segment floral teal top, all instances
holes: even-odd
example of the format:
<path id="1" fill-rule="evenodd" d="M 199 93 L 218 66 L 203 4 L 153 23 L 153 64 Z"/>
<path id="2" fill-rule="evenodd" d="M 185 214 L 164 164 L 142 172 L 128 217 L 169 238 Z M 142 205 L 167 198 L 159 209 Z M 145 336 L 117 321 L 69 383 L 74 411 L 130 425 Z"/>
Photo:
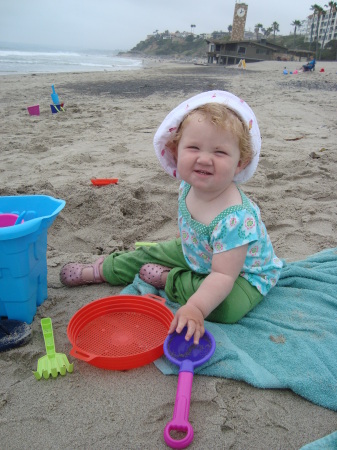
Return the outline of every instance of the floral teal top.
<path id="1" fill-rule="evenodd" d="M 223 211 L 208 225 L 198 222 L 191 217 L 186 205 L 186 198 L 191 186 L 182 180 L 179 192 L 179 201 L 178 220 L 183 251 L 187 263 L 194 272 L 202 274 L 207 274 L 211 272 L 212 258 L 213 254 L 219 253 L 248 244 L 247 255 L 240 276 L 244 277 L 249 283 L 257 288 L 262 295 L 266 295 L 269 290 L 277 283 L 283 263 L 275 254 L 264 224 L 261 219 L 260 211 L 257 205 L 252 201 L 240 190 L 242 204 L 231 207 Z"/>

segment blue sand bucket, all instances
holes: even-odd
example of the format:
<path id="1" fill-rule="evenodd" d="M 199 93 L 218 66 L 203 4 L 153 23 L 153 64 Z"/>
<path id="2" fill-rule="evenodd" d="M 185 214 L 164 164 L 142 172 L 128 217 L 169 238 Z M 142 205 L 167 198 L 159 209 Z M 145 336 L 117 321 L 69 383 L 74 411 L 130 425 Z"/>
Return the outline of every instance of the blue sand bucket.
<path id="1" fill-rule="evenodd" d="M 64 112 L 64 107 L 63 109 L 64 103 L 60 103 L 62 104 L 54 104 L 56 105 L 52 104 L 50 105 L 51 109 L 51 112 L 54 114 L 59 112 L 62 111 Z"/>
<path id="2" fill-rule="evenodd" d="M 0 316 L 31 323 L 38 307 L 47 299 L 47 230 L 65 205 L 65 201 L 48 196 L 40 195 L 28 195 L 26 196 L 6 196 L 0 197 L 0 213 L 9 213 L 19 216 L 25 210 L 24 221 L 17 226 L 11 226 L 0 228 Z"/>

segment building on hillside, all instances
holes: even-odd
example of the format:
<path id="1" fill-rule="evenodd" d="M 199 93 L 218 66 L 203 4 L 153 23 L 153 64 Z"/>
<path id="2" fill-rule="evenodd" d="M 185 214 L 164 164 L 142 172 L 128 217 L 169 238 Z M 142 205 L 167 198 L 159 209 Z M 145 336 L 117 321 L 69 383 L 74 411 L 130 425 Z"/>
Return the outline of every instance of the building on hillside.
<path id="1" fill-rule="evenodd" d="M 256 33 L 249 30 L 245 30 L 243 39 L 246 40 L 256 40 Z M 262 36 L 259 32 L 259 37 L 261 38 Z"/>
<path id="2" fill-rule="evenodd" d="M 331 40 L 337 40 L 337 13 L 336 9 L 331 11 L 329 10 L 325 10 L 325 13 L 320 15 L 315 14 L 311 15 L 307 18 L 305 34 L 305 39 L 307 42 L 316 43 L 317 40 L 320 45 L 324 45 Z"/>
<path id="3" fill-rule="evenodd" d="M 206 40 L 208 47 L 207 57 L 208 63 L 215 63 L 225 65 L 238 64 L 241 59 L 245 59 L 246 63 L 273 60 L 289 60 L 293 57 L 288 54 L 288 48 L 270 42 L 265 39 L 261 39 L 260 41 L 246 40 L 231 41 L 211 40 Z"/>
<path id="4" fill-rule="evenodd" d="M 208 46 L 207 59 L 209 64 L 216 63 L 222 65 L 238 64 L 242 58 L 246 63 L 273 60 L 287 61 L 290 60 L 301 60 L 302 57 L 309 57 L 312 52 L 308 51 L 294 50 L 289 50 L 285 47 L 276 44 L 263 37 L 255 29 L 255 33 L 249 32 L 245 32 L 245 28 L 248 11 L 248 4 L 242 3 L 235 3 L 231 35 L 229 40 L 215 36 L 211 39 L 206 39 Z"/>

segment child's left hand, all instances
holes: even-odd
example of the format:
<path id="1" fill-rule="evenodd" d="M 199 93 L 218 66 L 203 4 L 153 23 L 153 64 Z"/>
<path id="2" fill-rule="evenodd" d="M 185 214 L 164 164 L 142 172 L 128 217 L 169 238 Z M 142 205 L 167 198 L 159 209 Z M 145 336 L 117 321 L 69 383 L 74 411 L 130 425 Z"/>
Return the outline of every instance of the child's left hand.
<path id="1" fill-rule="evenodd" d="M 186 325 L 187 326 L 187 330 L 185 338 L 188 342 L 193 335 L 194 344 L 198 344 L 200 338 L 204 335 L 205 331 L 204 326 L 204 318 L 202 313 L 199 308 L 195 306 L 190 304 L 186 304 L 179 309 L 176 314 L 170 326 L 168 333 L 170 334 L 174 332 L 180 333 Z"/>

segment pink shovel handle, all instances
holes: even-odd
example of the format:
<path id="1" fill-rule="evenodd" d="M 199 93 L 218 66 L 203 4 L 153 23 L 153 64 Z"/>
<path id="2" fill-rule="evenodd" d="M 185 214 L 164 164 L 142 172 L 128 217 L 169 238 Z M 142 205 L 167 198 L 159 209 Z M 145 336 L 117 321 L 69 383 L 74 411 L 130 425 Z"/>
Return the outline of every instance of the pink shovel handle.
<path id="1" fill-rule="evenodd" d="M 171 448 L 178 449 L 186 448 L 193 440 L 193 428 L 188 421 L 193 377 L 193 373 L 189 372 L 180 372 L 178 378 L 178 382 L 173 416 L 172 420 L 168 422 L 164 430 L 164 437 L 165 441 Z M 173 430 L 186 433 L 186 435 L 181 439 L 175 439 L 171 437 L 170 432 Z"/>

